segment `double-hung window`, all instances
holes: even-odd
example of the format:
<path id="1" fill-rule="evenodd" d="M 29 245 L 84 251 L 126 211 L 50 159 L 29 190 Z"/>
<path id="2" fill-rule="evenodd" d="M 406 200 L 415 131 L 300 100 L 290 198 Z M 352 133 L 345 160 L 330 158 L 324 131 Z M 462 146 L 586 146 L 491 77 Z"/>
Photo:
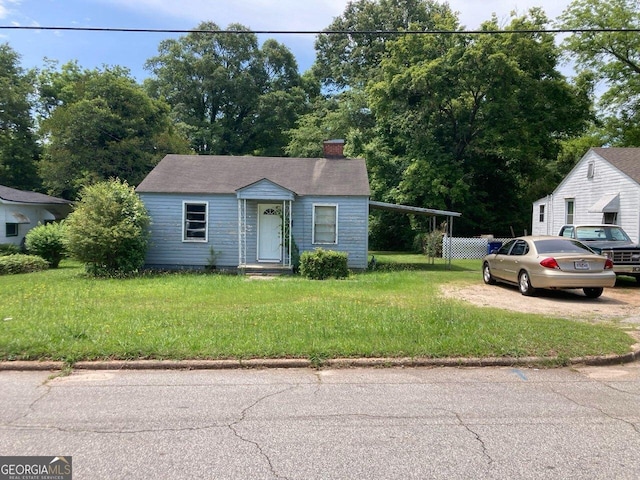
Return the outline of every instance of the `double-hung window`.
<path id="1" fill-rule="evenodd" d="M 183 202 L 183 242 L 207 242 L 208 238 L 208 202 Z"/>
<path id="2" fill-rule="evenodd" d="M 329 204 L 317 204 L 313 206 L 313 244 L 338 244 L 338 230 L 337 226 L 338 210 L 338 206 Z"/>
<path id="3" fill-rule="evenodd" d="M 565 201 L 565 205 L 566 211 L 565 220 L 567 224 L 573 224 L 574 222 L 574 218 L 575 200 L 573 199 L 566 199 Z"/>
<path id="4" fill-rule="evenodd" d="M 5 236 L 8 237 L 13 237 L 18 236 L 18 224 L 16 223 L 6 223 L 6 227 Z"/>

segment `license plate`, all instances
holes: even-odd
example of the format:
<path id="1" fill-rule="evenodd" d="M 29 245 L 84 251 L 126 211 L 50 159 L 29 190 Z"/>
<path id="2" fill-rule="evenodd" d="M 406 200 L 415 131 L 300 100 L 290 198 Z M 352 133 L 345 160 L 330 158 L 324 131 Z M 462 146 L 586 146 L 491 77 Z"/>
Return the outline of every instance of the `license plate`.
<path id="1" fill-rule="evenodd" d="M 574 266 L 576 270 L 589 270 L 590 268 L 589 262 L 574 262 Z"/>

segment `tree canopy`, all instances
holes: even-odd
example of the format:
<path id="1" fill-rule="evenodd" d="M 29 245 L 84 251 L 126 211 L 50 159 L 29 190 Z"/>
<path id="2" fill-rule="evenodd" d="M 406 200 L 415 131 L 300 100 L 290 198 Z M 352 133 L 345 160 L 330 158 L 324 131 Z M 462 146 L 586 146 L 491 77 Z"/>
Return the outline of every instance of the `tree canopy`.
<path id="1" fill-rule="evenodd" d="M 0 184 L 14 188 L 28 190 L 38 190 L 41 184 L 37 171 L 37 163 L 40 154 L 40 150 L 34 130 L 34 123 L 31 113 L 32 104 L 31 98 L 34 93 L 32 76 L 24 71 L 19 64 L 19 55 L 6 43 L 0 45 Z"/>
<path id="2" fill-rule="evenodd" d="M 574 0 L 560 17 L 560 26 L 567 29 L 600 30 L 575 33 L 564 40 L 564 48 L 570 52 L 581 75 L 600 82 L 602 93 L 600 100 L 602 127 L 607 143 L 618 146 L 640 146 L 640 36 L 637 31 L 640 27 L 640 9 L 637 0 Z M 616 30 L 637 30 L 635 31 L 603 31 L 607 29 Z"/>
<path id="3" fill-rule="evenodd" d="M 226 29 L 243 33 L 231 34 L 191 33 L 176 40 L 172 39 L 161 42 L 158 55 L 148 60 L 146 67 L 155 76 L 146 81 L 146 88 L 154 97 L 165 99 L 171 106 L 175 121 L 184 125 L 192 147 L 199 154 L 264 155 L 282 155 L 288 140 L 284 133 L 293 126 L 298 114 L 306 105 L 305 94 L 295 58 L 286 47 L 271 39 L 259 47 L 257 36 L 241 25 L 233 24 Z M 219 27 L 210 21 L 198 25 L 198 30 L 219 31 Z"/>
<path id="4" fill-rule="evenodd" d="M 40 172 L 45 186 L 51 194 L 73 199 L 82 186 L 116 177 L 133 184 L 139 183 L 159 160 L 167 153 L 185 153 L 189 151 L 186 142 L 174 129 L 169 119 L 169 108 L 166 103 L 150 98 L 144 91 L 129 75 L 127 70 L 118 67 L 101 70 L 81 70 L 74 62 L 63 66 L 60 71 L 50 68 L 43 70 L 39 76 L 42 95 L 39 109 L 42 116 L 41 133 L 46 140 L 45 153 L 40 163 Z"/>

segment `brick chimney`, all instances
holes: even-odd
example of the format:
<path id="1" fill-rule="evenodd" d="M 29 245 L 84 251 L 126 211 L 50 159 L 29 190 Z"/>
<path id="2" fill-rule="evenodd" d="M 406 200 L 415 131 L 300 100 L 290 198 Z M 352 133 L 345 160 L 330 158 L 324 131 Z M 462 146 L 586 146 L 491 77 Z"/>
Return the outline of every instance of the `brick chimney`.
<path id="1" fill-rule="evenodd" d="M 335 139 L 333 140 L 327 140 L 323 142 L 323 147 L 324 157 L 328 159 L 345 159 L 344 152 L 345 139 Z"/>

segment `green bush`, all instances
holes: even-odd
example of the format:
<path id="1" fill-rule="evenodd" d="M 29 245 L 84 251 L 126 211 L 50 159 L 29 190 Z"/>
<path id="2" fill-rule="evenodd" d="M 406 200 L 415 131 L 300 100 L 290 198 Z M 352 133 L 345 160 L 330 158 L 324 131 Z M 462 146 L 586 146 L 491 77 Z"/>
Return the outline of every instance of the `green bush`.
<path id="1" fill-rule="evenodd" d="M 14 254 L 0 257 L 0 275 L 26 273 L 36 272 L 48 269 L 49 265 L 47 261 L 40 257 L 33 255 Z"/>
<path id="2" fill-rule="evenodd" d="M 347 262 L 347 254 L 343 252 L 338 252 L 319 248 L 313 251 L 306 251 L 301 254 L 300 261 L 300 274 L 310 279 L 319 280 L 330 278 L 335 278 L 339 279 L 348 277 L 349 273 Z"/>
<path id="3" fill-rule="evenodd" d="M 65 228 L 63 222 L 56 222 L 43 225 L 39 225 L 30 230 L 25 237 L 25 245 L 28 253 L 42 257 L 49 263 L 50 268 L 57 268 L 60 262 L 65 256 Z"/>
<path id="4" fill-rule="evenodd" d="M 116 179 L 95 184 L 84 188 L 76 209 L 66 220 L 67 247 L 69 254 L 86 265 L 88 273 L 98 276 L 115 276 L 131 273 L 143 266 L 149 239 L 149 230 L 150 218 L 142 202 L 133 189 L 125 182 Z"/>
<path id="5" fill-rule="evenodd" d="M 16 245 L 12 244 L 0 244 L 0 257 L 9 255 L 13 255 L 21 253 L 20 251 L 20 247 Z"/>

